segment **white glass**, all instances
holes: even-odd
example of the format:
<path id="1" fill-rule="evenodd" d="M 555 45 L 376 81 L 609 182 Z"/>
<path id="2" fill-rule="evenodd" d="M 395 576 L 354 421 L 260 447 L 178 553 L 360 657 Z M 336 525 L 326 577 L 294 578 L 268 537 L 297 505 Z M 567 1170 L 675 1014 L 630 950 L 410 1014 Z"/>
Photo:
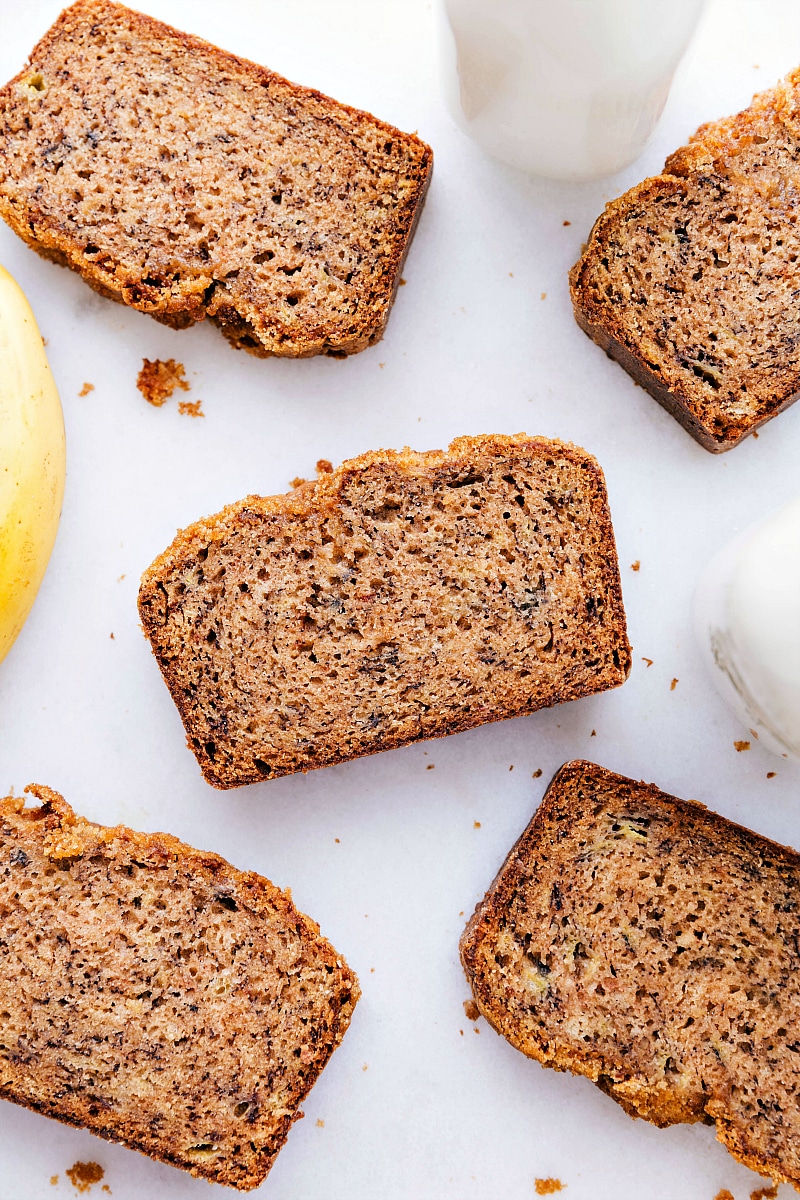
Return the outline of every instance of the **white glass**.
<path id="1" fill-rule="evenodd" d="M 751 527 L 714 557 L 702 576 L 695 595 L 695 623 L 700 649 L 715 685 L 749 729 L 755 730 L 760 744 L 784 758 L 800 759 L 800 497 L 756 527 Z"/>
<path id="2" fill-rule="evenodd" d="M 448 108 L 463 130 L 491 155 L 531 173 L 564 180 L 580 181 L 611 175 L 634 161 L 654 129 L 666 101 L 674 74 L 707 0 L 439 0 L 443 75 Z"/>

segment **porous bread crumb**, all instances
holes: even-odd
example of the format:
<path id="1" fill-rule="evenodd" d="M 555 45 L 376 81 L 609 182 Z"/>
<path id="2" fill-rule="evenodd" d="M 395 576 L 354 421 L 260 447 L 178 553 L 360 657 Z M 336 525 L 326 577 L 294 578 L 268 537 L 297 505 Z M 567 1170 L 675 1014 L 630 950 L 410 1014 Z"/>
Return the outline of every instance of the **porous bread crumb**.
<path id="1" fill-rule="evenodd" d="M 292 489 L 296 489 L 302 486 L 309 481 L 301 477 L 296 477 L 290 481 L 290 486 Z"/>
<path id="2" fill-rule="evenodd" d="M 463 1006 L 466 1017 L 470 1022 L 474 1022 L 479 1019 L 480 1013 L 473 999 L 468 999 L 463 1002 Z"/>
<path id="3" fill-rule="evenodd" d="M 750 1200 L 776 1200 L 778 1193 L 778 1186 L 774 1184 L 772 1186 L 757 1189 L 751 1192 L 750 1196 Z"/>
<path id="4" fill-rule="evenodd" d="M 235 346 L 259 355 L 347 355 L 380 340 L 432 171 L 432 150 L 416 137 L 143 15 L 104 0 L 82 0 L 65 10 L 33 51 L 29 65 L 0 92 L 0 214 L 35 250 L 77 270 L 98 291 L 179 329 L 209 317 Z M 34 75 L 42 87 L 27 86 Z"/>
<path id="5" fill-rule="evenodd" d="M 616 554 L 602 473 L 593 458 L 577 448 L 540 438 L 494 436 L 457 439 L 446 452 L 378 451 L 356 458 L 285 497 L 250 497 L 183 531 L 143 576 L 139 597 L 141 619 L 207 781 L 229 788 L 323 766 L 511 716 L 620 685 L 628 675 L 630 660 Z"/>
<path id="6" fill-rule="evenodd" d="M 0 910 L 4 911 L 0 959 L 0 1008 L 3 1012 L 3 1067 L 0 1096 L 78 1126 L 219 1183 L 249 1189 L 263 1181 L 298 1114 L 299 1105 L 344 1034 L 358 995 L 357 981 L 334 949 L 282 891 L 254 873 L 238 871 L 214 854 L 196 851 L 166 834 L 138 834 L 122 826 L 108 829 L 78 818 L 58 793 L 32 786 L 42 807 L 28 810 L 21 799 L 0 799 Z M 99 1181 L 96 1164 L 77 1163 L 68 1173 L 76 1186 Z"/>
<path id="7" fill-rule="evenodd" d="M 712 1119 L 722 1142 L 739 1161 L 765 1175 L 800 1186 L 800 1112 L 796 1103 L 795 1040 L 800 1018 L 800 974 L 797 970 L 797 896 L 800 891 L 800 856 L 692 802 L 683 801 L 587 762 L 572 762 L 558 772 L 528 828 L 512 850 L 461 938 L 461 956 L 477 1005 L 486 1019 L 517 1048 L 546 1065 L 587 1075 L 630 1114 L 663 1125 Z"/>
<path id="8" fill-rule="evenodd" d="M 668 158 L 661 175 L 647 179 L 610 203 L 595 223 L 586 251 L 569 276 L 577 323 L 709 451 L 725 451 L 792 403 L 800 392 L 800 356 L 797 345 L 796 295 L 800 282 L 800 232 L 796 220 L 800 180 L 800 70 L 795 70 L 773 89 L 756 96 L 745 112 L 700 126 L 689 142 Z"/>
<path id="9" fill-rule="evenodd" d="M 563 1190 L 564 1186 L 559 1179 L 553 1178 L 537 1178 L 535 1181 L 535 1191 L 537 1195 L 551 1195 Z M 569 222 L 564 223 L 569 225 Z"/>
<path id="10" fill-rule="evenodd" d="M 637 573 L 640 569 L 641 563 L 640 565 L 640 560 L 637 560 L 631 564 L 631 570 Z"/>
<path id="11" fill-rule="evenodd" d="M 191 390 L 186 378 L 183 364 L 173 359 L 152 361 L 145 358 L 141 369 L 137 377 L 137 386 L 147 402 L 156 407 L 161 407 L 176 389 Z"/>
<path id="12" fill-rule="evenodd" d="M 750 741 L 746 740 L 737 740 L 733 742 L 737 752 L 741 752 L 750 750 L 751 746 Z"/>
<path id="13" fill-rule="evenodd" d="M 333 467 L 329 460 L 320 458 L 316 464 L 316 470 L 318 474 L 332 473 Z"/>
<path id="14" fill-rule="evenodd" d="M 187 401 L 179 401 L 178 406 L 178 411 L 180 415 L 187 415 L 193 418 L 204 418 L 205 414 L 202 410 L 202 401 L 198 400 L 193 402 Z"/>
<path id="15" fill-rule="evenodd" d="M 732 1193 L 727 1189 L 723 1189 L 718 1192 L 714 1200 L 734 1200 Z"/>
<path id="16" fill-rule="evenodd" d="M 66 1174 L 77 1191 L 81 1193 L 90 1191 L 93 1185 L 101 1181 L 104 1176 L 104 1169 L 98 1163 L 77 1161 L 72 1167 L 67 1169 Z"/>
<path id="17" fill-rule="evenodd" d="M 77 395 L 82 398 L 86 396 L 94 390 L 94 384 L 85 381 Z"/>

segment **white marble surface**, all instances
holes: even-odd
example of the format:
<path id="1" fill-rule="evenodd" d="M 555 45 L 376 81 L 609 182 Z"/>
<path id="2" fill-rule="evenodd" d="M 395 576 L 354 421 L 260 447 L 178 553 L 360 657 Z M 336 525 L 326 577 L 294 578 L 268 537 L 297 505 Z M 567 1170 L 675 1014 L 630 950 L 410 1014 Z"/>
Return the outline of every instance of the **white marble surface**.
<path id="1" fill-rule="evenodd" d="M 781 765 L 757 746 L 737 754 L 733 741 L 747 736 L 707 681 L 693 646 L 689 602 L 699 571 L 721 543 L 799 491 L 800 404 L 726 456 L 710 456 L 577 329 L 571 317 L 565 276 L 603 202 L 658 167 L 701 121 L 734 111 L 800 61 L 800 7 L 789 0 L 714 0 L 675 86 L 658 133 L 636 165 L 608 182 L 566 186 L 531 180 L 484 157 L 450 122 L 438 93 L 434 14 L 427 0 L 148 0 L 147 11 L 422 135 L 436 149 L 435 177 L 386 336 L 381 345 L 349 360 L 263 361 L 232 351 L 212 326 L 179 333 L 97 297 L 76 276 L 39 259 L 2 227 L 0 258 L 27 291 L 40 322 L 65 409 L 69 460 L 65 508 L 52 563 L 29 623 L 0 670 L 0 794 L 38 780 L 60 789 L 76 809 L 97 820 L 168 831 L 287 885 L 360 974 L 364 993 L 349 1033 L 307 1103 L 262 1192 L 273 1200 L 528 1200 L 537 1177 L 558 1176 L 572 1200 L 712 1200 L 722 1187 L 743 1200 L 762 1182 L 730 1158 L 707 1126 L 657 1129 L 635 1121 L 584 1080 L 543 1070 L 463 1012 L 468 990 L 456 956 L 460 930 L 559 764 L 580 755 L 700 801 L 772 837 L 800 847 L 800 768 Z M 460 433 L 521 431 L 572 439 L 597 455 L 607 475 L 635 660 L 623 689 L 525 718 L 318 772 L 221 794 L 204 784 L 137 622 L 137 577 L 180 526 L 250 492 L 278 493 L 322 457 L 337 461 L 376 446 L 440 447 Z M 76 1194 L 63 1173 L 77 1159 L 99 1161 L 115 1200 L 210 1195 L 208 1184 L 5 1103 L 0 1103 L 0 1200 L 52 1200 Z M 58 0 L 0 0 L 0 78 L 10 78 L 60 8 Z M 159 410 L 147 406 L 134 385 L 143 356 L 181 359 L 206 418 L 179 416 L 176 398 Z"/>

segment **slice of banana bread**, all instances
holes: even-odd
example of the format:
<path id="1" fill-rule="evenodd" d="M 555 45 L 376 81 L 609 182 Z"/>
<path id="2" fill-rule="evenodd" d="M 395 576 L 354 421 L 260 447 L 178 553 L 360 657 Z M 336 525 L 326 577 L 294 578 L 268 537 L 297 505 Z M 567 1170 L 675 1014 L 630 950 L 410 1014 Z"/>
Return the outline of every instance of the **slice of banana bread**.
<path id="1" fill-rule="evenodd" d="M 663 1126 L 678 1122 L 715 1121 L 718 1137 L 736 1158 L 757 1171 L 800 1188 L 800 1073 L 797 1062 L 800 1020 L 800 856 L 705 809 L 585 762 L 572 762 L 559 770 L 534 818 L 512 850 L 461 939 L 462 960 L 480 1012 L 514 1046 L 548 1066 L 587 1075 L 630 1114 Z"/>
<path id="2" fill-rule="evenodd" d="M 800 203 L 800 69 L 773 90 L 756 97 L 746 112 L 699 128 L 690 143 L 668 159 L 663 174 L 644 181 L 608 205 L 594 227 L 583 255 L 570 274 L 575 317 L 582 328 L 645 388 L 709 451 L 725 451 L 795 401 L 800 390 L 800 333 L 795 301 L 800 284 L 800 228 L 795 217 Z"/>
<path id="3" fill-rule="evenodd" d="M 143 575 L 139 598 L 140 617 L 206 779 L 217 787 L 230 787 L 325 765 L 520 714 L 619 685 L 627 676 L 630 660 L 616 553 L 602 472 L 593 457 L 567 444 L 520 436 L 460 437 L 446 452 L 378 451 L 353 460 L 284 496 L 249 498 L 183 531 Z"/>
<path id="4" fill-rule="evenodd" d="M 350 354 L 381 338 L 431 173 L 433 153 L 420 139 L 109 0 L 81 0 L 64 11 L 34 50 L 26 68 L 0 92 L 0 215 L 38 252 L 75 269 L 98 291 L 179 329 L 209 316 L 235 345 L 261 355 Z"/>
<path id="5" fill-rule="evenodd" d="M 45 787 L 30 786 L 42 807 L 25 810 L 23 798 L 0 800 L 0 1096 L 221 1184 L 248 1190 L 262 1183 L 299 1112 L 298 1107 L 345 1032 L 360 991 L 354 976 L 313 922 L 295 909 L 288 895 L 254 873 L 238 871 L 214 854 L 194 850 L 170 836 L 95 825 L 76 816 L 60 795 Z"/>

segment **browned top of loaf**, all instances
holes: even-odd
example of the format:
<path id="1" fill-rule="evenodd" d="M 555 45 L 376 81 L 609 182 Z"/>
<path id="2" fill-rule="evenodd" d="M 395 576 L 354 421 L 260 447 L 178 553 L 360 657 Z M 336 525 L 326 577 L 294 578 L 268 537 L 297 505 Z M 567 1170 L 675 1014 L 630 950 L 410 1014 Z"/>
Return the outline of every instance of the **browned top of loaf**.
<path id="1" fill-rule="evenodd" d="M 538 812 L 512 851 L 462 937 L 462 957 L 479 1008 L 496 1029 L 523 1052 L 551 1066 L 588 1075 L 632 1114 L 659 1124 L 714 1119 L 719 1137 L 738 1159 L 762 1173 L 800 1185 L 800 1069 L 797 1062 L 800 1021 L 800 856 L 695 804 L 581 761 L 564 766 L 553 780 Z"/>
<path id="2" fill-rule="evenodd" d="M 690 143 L 668 158 L 663 174 L 644 181 L 608 205 L 594 227 L 587 248 L 570 276 L 577 321 L 669 409 L 708 450 L 726 450 L 793 401 L 800 387 L 800 354 L 796 297 L 800 284 L 800 226 L 796 223 L 800 197 L 800 71 L 795 71 L 773 90 L 757 96 L 745 112 L 699 128 Z"/>
<path id="3" fill-rule="evenodd" d="M 619 685 L 631 665 L 615 548 L 602 471 L 591 455 L 570 445 L 520 435 L 459 438 L 445 452 L 377 451 L 358 457 L 283 497 L 250 497 L 185 530 L 143 575 L 139 601 L 142 622 L 207 780 L 224 788 L 321 766 L 522 713 Z"/>
<path id="4" fill-rule="evenodd" d="M 297 1108 L 345 1032 L 359 992 L 356 979 L 312 921 L 296 910 L 288 895 L 254 873 L 238 871 L 216 855 L 197 851 L 165 834 L 142 835 L 123 827 L 105 828 L 76 817 L 62 798 L 45 787 L 31 787 L 42 807 L 25 810 L 22 798 L 0 800 L 0 908 L 3 914 L 0 947 L 0 1095 L 214 1181 L 247 1190 L 262 1182 L 298 1113 Z"/>
<path id="5" fill-rule="evenodd" d="M 302 355 L 357 352 L 380 338 L 399 279 L 399 272 L 432 170 L 432 152 L 422 141 L 372 117 L 108 0 L 81 0 L 63 13 L 35 49 L 26 68 L 0 92 L 0 214 L 32 247 L 74 268 L 97 290 L 179 327 L 212 316 L 235 343 L 258 354 Z"/>

